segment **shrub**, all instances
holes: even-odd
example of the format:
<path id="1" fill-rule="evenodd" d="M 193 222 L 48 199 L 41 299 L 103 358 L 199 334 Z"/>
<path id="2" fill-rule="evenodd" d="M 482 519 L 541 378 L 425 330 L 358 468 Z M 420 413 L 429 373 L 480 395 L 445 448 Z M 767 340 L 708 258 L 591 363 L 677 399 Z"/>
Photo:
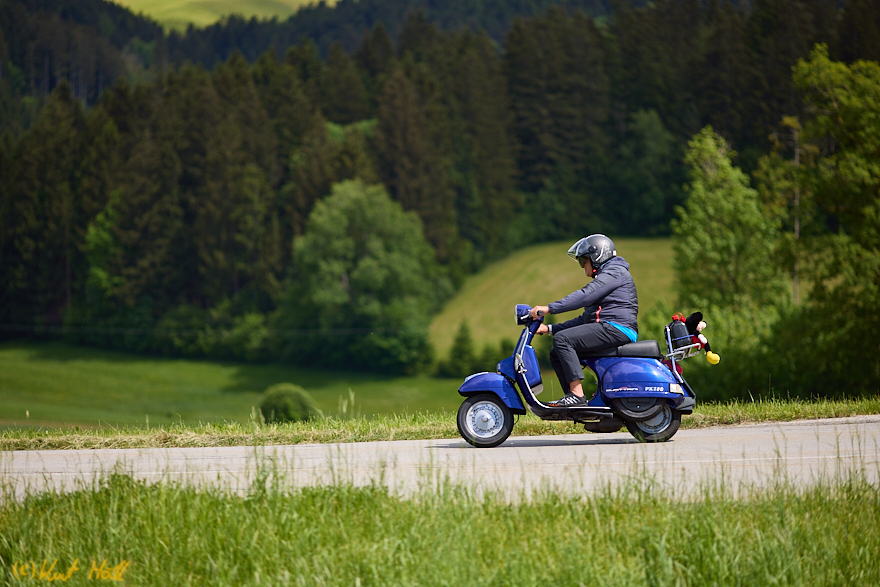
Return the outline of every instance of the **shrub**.
<path id="1" fill-rule="evenodd" d="M 313 400 L 306 390 L 297 385 L 289 383 L 281 383 L 269 387 L 265 392 L 260 407 L 264 419 L 268 422 L 289 422 L 306 421 L 321 414 Z"/>

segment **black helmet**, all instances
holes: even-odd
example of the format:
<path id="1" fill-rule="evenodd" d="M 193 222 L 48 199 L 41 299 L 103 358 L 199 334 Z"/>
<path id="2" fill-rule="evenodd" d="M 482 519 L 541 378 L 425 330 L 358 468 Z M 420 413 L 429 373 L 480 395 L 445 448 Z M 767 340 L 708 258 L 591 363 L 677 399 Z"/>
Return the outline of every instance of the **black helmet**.
<path id="1" fill-rule="evenodd" d="M 568 254 L 571 258 L 579 262 L 583 268 L 588 260 L 594 270 L 598 270 L 601 266 L 612 258 L 616 256 L 616 250 L 613 241 L 605 235 L 599 234 L 595 234 L 590 236 L 582 238 L 570 247 Z"/>

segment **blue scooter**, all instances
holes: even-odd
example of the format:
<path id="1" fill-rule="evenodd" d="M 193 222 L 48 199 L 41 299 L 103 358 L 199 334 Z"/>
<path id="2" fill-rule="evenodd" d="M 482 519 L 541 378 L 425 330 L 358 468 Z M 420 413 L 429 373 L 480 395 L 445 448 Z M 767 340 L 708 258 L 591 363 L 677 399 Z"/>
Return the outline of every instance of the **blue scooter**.
<path id="1" fill-rule="evenodd" d="M 670 324 L 664 329 L 668 354 L 662 355 L 658 342 L 653 340 L 640 341 L 601 351 L 583 359 L 582 363 L 596 374 L 598 389 L 594 397 L 585 405 L 569 407 L 551 407 L 536 398 L 544 389 L 536 355 L 531 342 L 544 318 L 531 319 L 529 305 L 517 304 L 516 309 L 516 324 L 524 326 L 512 356 L 498 363 L 496 373 L 482 372 L 468 376 L 458 390 L 465 399 L 458 410 L 457 419 L 458 430 L 465 441 L 476 447 L 489 448 L 503 443 L 511 434 L 514 424 L 513 415 L 526 414 L 526 407 L 542 420 L 581 422 L 587 431 L 603 433 L 618 431 L 625 425 L 630 433 L 641 442 L 666 442 L 679 430 L 682 414 L 691 414 L 695 405 L 695 393 L 676 369 L 676 362 L 697 354 L 700 349 L 700 344 L 688 344 L 690 339 L 674 339 Z"/>

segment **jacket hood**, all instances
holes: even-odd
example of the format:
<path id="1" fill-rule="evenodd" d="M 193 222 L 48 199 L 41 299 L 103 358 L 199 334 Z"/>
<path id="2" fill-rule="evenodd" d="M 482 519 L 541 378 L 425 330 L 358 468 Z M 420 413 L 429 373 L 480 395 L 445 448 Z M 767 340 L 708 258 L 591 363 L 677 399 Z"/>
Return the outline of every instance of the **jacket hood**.
<path id="1" fill-rule="evenodd" d="M 615 256 L 600 267 L 601 268 L 597 271 L 597 275 L 605 270 L 615 266 L 620 266 L 628 271 L 630 266 L 628 262 L 624 258 L 619 256 Z"/>

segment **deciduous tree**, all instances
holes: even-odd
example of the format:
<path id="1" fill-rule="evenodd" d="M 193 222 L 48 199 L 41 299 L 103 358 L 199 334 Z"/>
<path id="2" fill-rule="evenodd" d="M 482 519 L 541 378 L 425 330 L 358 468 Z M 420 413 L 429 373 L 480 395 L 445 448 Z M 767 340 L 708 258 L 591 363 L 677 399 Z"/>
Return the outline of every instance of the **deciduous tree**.
<path id="1" fill-rule="evenodd" d="M 399 203 L 392 201 L 380 185 L 364 185 L 359 179 L 335 185 L 330 196 L 316 204 L 303 235 L 295 239 L 293 273 L 277 315 L 276 326 L 280 331 L 285 358 L 304 364 L 393 372 L 410 372 L 430 362 L 432 353 L 427 337 L 430 311 L 448 291 L 448 286 L 438 276 L 433 251 L 426 241 L 417 214 L 403 210 Z"/>
<path id="2" fill-rule="evenodd" d="M 729 308 L 740 311 L 777 303 L 785 290 L 785 284 L 773 257 L 778 237 L 778 227 L 762 213 L 757 191 L 750 187 L 748 177 L 731 162 L 732 153 L 724 140 L 710 128 L 706 127 L 691 140 L 685 160 L 690 169 L 685 204 L 677 209 L 677 219 L 672 222 L 675 254 L 674 263 L 680 300 L 683 304 L 696 308 L 707 307 Z"/>

